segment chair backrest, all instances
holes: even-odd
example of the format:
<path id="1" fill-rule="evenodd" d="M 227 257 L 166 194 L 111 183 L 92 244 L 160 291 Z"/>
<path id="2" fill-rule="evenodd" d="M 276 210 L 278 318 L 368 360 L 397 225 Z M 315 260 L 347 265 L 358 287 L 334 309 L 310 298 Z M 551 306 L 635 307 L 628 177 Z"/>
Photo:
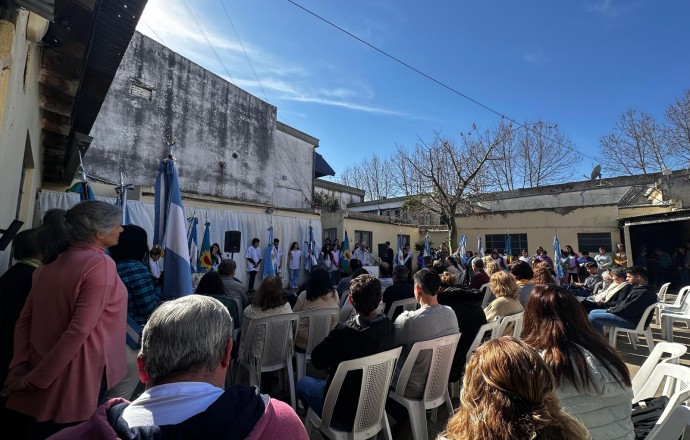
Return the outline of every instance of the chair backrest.
<path id="1" fill-rule="evenodd" d="M 671 284 L 670 282 L 663 284 L 659 290 L 657 296 L 660 302 L 664 303 L 666 298 L 666 296 L 668 289 Z"/>
<path id="2" fill-rule="evenodd" d="M 513 315 L 509 315 L 502 318 L 498 329 L 495 334 L 498 335 L 495 337 L 501 337 L 510 323 L 514 323 L 513 332 L 512 336 L 516 338 L 520 338 L 522 334 L 524 312 L 520 312 Z"/>
<path id="3" fill-rule="evenodd" d="M 646 308 L 646 309 L 642 315 L 640 320 L 635 330 L 637 332 L 641 333 L 648 327 L 647 323 L 650 319 L 650 314 L 654 312 L 660 303 L 654 303 Z"/>
<path id="4" fill-rule="evenodd" d="M 430 408 L 435 408 L 444 402 L 444 398 L 448 383 L 449 375 L 457 345 L 461 334 L 459 333 L 425 341 L 421 341 L 416 343 L 412 346 L 403 366 L 400 371 L 398 379 L 395 385 L 395 395 L 402 398 L 407 387 L 408 381 L 420 353 L 425 350 L 432 350 L 430 366 L 422 399 Z"/>
<path id="5" fill-rule="evenodd" d="M 348 299 L 346 298 L 350 295 L 350 291 L 349 289 L 345 289 L 340 295 L 340 307 L 342 308 L 346 303 Z"/>
<path id="6" fill-rule="evenodd" d="M 482 285 L 479 290 L 484 294 L 481 307 L 482 307 L 482 309 L 486 308 L 493 293 L 490 288 L 490 283 L 485 283 L 487 284 Z"/>
<path id="7" fill-rule="evenodd" d="M 466 362 L 469 362 L 470 358 L 483 342 L 488 339 L 494 339 L 498 337 L 497 331 L 501 323 L 500 319 L 494 319 L 494 321 L 488 323 L 481 326 L 478 331 L 467 353 L 466 358 Z M 486 337 L 486 333 L 490 333 L 488 337 Z"/>
<path id="8" fill-rule="evenodd" d="M 352 360 L 341 362 L 338 366 L 324 400 L 322 415 L 322 423 L 326 426 L 330 426 L 336 402 L 346 376 L 351 371 L 362 370 L 362 379 L 359 400 L 353 425 L 352 438 L 371 438 L 383 428 L 383 417 L 386 417 L 385 406 L 394 369 L 403 348 L 399 347 L 392 350 Z"/>
<path id="9" fill-rule="evenodd" d="M 413 298 L 408 298 L 394 301 L 391 305 L 387 316 L 390 320 L 394 315 L 397 308 L 401 307 L 404 309 L 401 311 L 413 311 L 417 309 L 418 303 L 416 298 L 412 297 Z"/>
<path id="10" fill-rule="evenodd" d="M 314 348 L 330 333 L 332 321 L 334 314 L 337 320 L 340 309 L 333 307 L 335 308 L 328 308 L 305 311 L 299 312 L 300 322 L 304 319 L 308 319 L 308 327 L 309 329 L 306 350 L 306 354 L 310 355 Z"/>
<path id="11" fill-rule="evenodd" d="M 645 383 L 649 378 L 657 364 L 661 362 L 673 363 L 677 364 L 679 362 L 679 358 L 685 354 L 688 348 L 683 344 L 666 342 L 658 342 L 655 346 L 651 353 L 645 361 L 632 379 L 633 396 L 637 394 Z M 667 353 L 668 357 L 661 359 Z"/>
<path id="12" fill-rule="evenodd" d="M 690 426 L 690 408 L 686 406 L 677 406 L 661 424 L 659 421 L 648 435 L 645 440 L 664 440 L 681 438 L 687 427 Z"/>
<path id="13" fill-rule="evenodd" d="M 230 298 L 232 298 L 236 304 L 239 318 L 238 323 L 239 324 L 234 327 L 241 329 L 242 327 L 244 311 L 243 305 L 241 299 L 241 298 L 234 296 Z"/>
<path id="14" fill-rule="evenodd" d="M 686 311 L 690 302 L 690 295 L 687 294 L 690 293 L 690 286 L 686 286 L 681 289 L 676 297 L 674 302 L 671 307 L 682 308 L 683 311 Z"/>
<path id="15" fill-rule="evenodd" d="M 668 363 L 659 363 L 654 369 L 649 378 L 638 393 L 634 397 L 632 403 L 636 403 L 642 400 L 660 395 L 658 391 L 661 385 L 665 382 L 661 395 L 669 396 L 669 402 L 656 424 L 663 424 L 673 410 L 677 407 L 687 402 L 690 397 L 690 367 Z"/>
<path id="16" fill-rule="evenodd" d="M 242 358 L 246 358 L 245 350 L 251 350 L 254 333 L 259 326 L 265 326 L 265 337 L 261 362 L 261 366 L 265 367 L 280 364 L 290 359 L 293 353 L 293 348 L 291 343 L 289 343 L 299 321 L 299 313 L 287 313 L 255 319 L 250 322 L 247 330 L 246 343 L 242 345 L 243 354 Z"/>

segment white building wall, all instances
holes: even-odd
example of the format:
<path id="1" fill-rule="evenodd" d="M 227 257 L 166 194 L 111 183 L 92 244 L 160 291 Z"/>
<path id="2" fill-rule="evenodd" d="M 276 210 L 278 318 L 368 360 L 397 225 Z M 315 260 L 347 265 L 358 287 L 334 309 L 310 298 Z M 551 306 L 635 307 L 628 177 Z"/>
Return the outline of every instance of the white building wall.
<path id="1" fill-rule="evenodd" d="M 38 83 L 41 55 L 41 49 L 38 45 L 27 40 L 27 31 L 36 33 L 36 29 L 47 23 L 41 18 L 24 10 L 19 10 L 15 23 L 0 20 L 0 229 L 6 229 L 15 217 L 24 222 L 23 228 L 32 227 L 36 192 L 40 185 L 42 156 L 40 147 L 41 137 L 41 122 L 39 106 L 39 87 Z M 0 274 L 6 270 L 10 263 L 10 248 L 0 253 Z M 30 24 L 28 18 L 33 15 Z"/>
<path id="2" fill-rule="evenodd" d="M 275 144 L 275 164 L 273 202 L 275 206 L 305 209 L 309 208 L 312 200 L 313 180 L 314 146 L 303 140 L 277 129 L 274 136 Z"/>

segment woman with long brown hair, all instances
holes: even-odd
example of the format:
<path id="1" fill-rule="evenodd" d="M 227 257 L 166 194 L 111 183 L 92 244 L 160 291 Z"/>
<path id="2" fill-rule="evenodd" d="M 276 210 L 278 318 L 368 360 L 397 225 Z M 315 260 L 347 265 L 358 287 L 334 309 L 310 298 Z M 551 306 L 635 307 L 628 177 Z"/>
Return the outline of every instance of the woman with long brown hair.
<path id="1" fill-rule="evenodd" d="M 535 286 L 526 307 L 524 318 L 523 341 L 539 352 L 557 379 L 557 394 L 566 411 L 583 422 L 590 432 L 593 439 L 634 439 L 630 402 L 633 396 L 629 371 L 617 351 L 609 345 L 605 338 L 593 329 L 585 311 L 570 292 L 553 284 Z"/>
<path id="2" fill-rule="evenodd" d="M 521 341 L 509 336 L 485 342 L 470 359 L 464 377 L 460 405 L 455 415 L 449 420 L 444 437 L 450 440 L 552 440 L 556 439 L 581 440 L 590 438 L 584 426 L 564 411 L 555 392 L 556 382 L 550 370 L 538 353 Z"/>

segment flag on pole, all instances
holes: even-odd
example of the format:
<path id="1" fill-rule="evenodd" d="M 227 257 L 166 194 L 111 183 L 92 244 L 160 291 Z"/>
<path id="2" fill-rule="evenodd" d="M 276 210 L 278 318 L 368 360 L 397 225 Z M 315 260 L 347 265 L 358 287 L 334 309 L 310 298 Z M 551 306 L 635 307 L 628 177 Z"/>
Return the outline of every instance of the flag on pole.
<path id="1" fill-rule="evenodd" d="M 404 263 L 403 244 L 403 235 L 399 233 L 397 236 L 397 253 L 395 259 L 395 265 L 403 265 Z"/>
<path id="2" fill-rule="evenodd" d="M 347 231 L 345 231 L 344 239 L 342 243 L 341 256 L 341 267 L 345 272 L 349 272 L 349 266 L 351 255 L 350 256 L 349 241 Z"/>
<path id="3" fill-rule="evenodd" d="M 307 243 L 307 249 L 308 253 L 305 256 L 306 258 L 305 269 L 310 271 L 313 266 L 318 264 L 318 260 L 316 250 L 316 245 L 313 234 L 313 228 L 310 224 L 309 229 L 309 240 Z"/>
<path id="4" fill-rule="evenodd" d="M 165 280 L 162 291 L 163 297 L 169 299 L 184 296 L 192 293 L 191 271 L 184 212 L 181 197 L 179 182 L 173 159 L 164 159 L 160 163 L 155 183 L 155 198 L 154 244 L 160 244 L 164 249 L 164 266 Z"/>
<path id="5" fill-rule="evenodd" d="M 478 257 L 481 258 L 483 257 L 485 252 L 484 248 L 482 244 L 482 240 L 481 235 L 478 235 L 477 249 L 478 251 Z"/>
<path id="6" fill-rule="evenodd" d="M 505 241 L 505 249 L 506 259 L 509 263 L 512 256 L 512 239 L 510 235 L 511 234 L 506 234 Z"/>
<path id="7" fill-rule="evenodd" d="M 121 224 L 124 225 L 131 224 L 131 220 L 129 215 L 127 203 L 128 193 L 129 190 L 133 189 L 133 185 L 125 183 L 124 175 L 121 171 L 119 185 L 115 186 L 115 190 L 117 194 L 116 201 L 115 205 L 121 207 L 122 213 L 122 219 Z"/>
<path id="8" fill-rule="evenodd" d="M 263 270 L 263 276 L 264 278 L 270 275 L 276 275 L 277 271 L 275 249 L 273 242 L 274 239 L 273 226 L 271 226 L 267 229 L 269 233 L 268 238 L 268 245 L 265 251 L 263 261 L 264 265 Z"/>
<path id="9" fill-rule="evenodd" d="M 88 182 L 77 182 L 65 191 L 70 192 L 78 193 L 80 197 L 80 201 L 95 200 L 95 196 Z"/>
<path id="10" fill-rule="evenodd" d="M 427 233 L 424 240 L 424 251 L 423 255 L 424 257 L 429 256 L 431 255 L 430 250 L 429 236 L 427 231 Z"/>
<path id="11" fill-rule="evenodd" d="M 200 255 L 198 260 L 198 264 L 197 271 L 201 273 L 209 272 L 212 268 L 213 264 L 211 253 L 210 230 L 209 231 L 210 222 L 206 221 L 204 224 L 205 228 L 200 251 Z"/>
<path id="12" fill-rule="evenodd" d="M 187 235 L 187 239 L 190 257 L 190 266 L 192 272 L 196 272 L 199 262 L 199 254 L 198 245 L 197 230 L 198 218 L 194 216 L 187 218 L 189 225 Z"/>
<path id="13" fill-rule="evenodd" d="M 559 240 L 556 232 L 555 231 L 554 242 L 553 241 L 554 249 L 554 268 L 556 272 L 557 278 L 559 279 L 563 278 L 563 268 L 560 263 L 561 259 L 561 252 Z"/>
<path id="14" fill-rule="evenodd" d="M 466 253 L 467 239 L 465 234 L 462 234 L 459 241 L 460 255 L 461 253 L 460 258 L 465 258 Z"/>

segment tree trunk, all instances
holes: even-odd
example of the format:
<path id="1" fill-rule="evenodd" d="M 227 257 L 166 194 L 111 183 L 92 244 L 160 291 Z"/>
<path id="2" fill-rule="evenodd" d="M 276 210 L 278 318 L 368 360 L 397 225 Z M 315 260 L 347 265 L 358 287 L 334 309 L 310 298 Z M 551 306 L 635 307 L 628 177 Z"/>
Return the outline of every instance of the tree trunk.
<path id="1" fill-rule="evenodd" d="M 450 254 L 453 254 L 458 242 L 458 236 L 457 219 L 455 215 L 451 215 L 449 221 L 449 235 L 450 239 L 449 248 Z"/>

